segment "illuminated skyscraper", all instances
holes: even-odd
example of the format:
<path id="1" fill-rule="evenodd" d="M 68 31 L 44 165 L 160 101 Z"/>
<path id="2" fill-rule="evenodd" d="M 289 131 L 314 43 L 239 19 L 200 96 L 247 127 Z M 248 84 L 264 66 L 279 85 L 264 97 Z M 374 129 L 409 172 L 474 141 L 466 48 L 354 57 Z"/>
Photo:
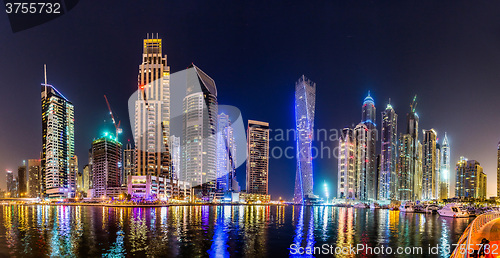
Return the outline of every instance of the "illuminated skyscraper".
<path id="1" fill-rule="evenodd" d="M 96 198 L 107 197 L 117 197 L 120 193 L 121 182 L 122 144 L 119 142 L 111 135 L 106 135 L 100 138 L 96 139 L 92 142 L 92 153 L 93 165 L 92 165 L 94 197 Z"/>
<path id="2" fill-rule="evenodd" d="M 378 192 L 378 200 L 396 200 L 398 191 L 398 185 L 397 181 L 398 177 L 396 173 L 397 165 L 397 155 L 398 151 L 397 138 L 397 115 L 391 105 L 389 103 L 386 108 L 382 113 L 381 143 L 381 159 Z"/>
<path id="3" fill-rule="evenodd" d="M 181 154 L 181 180 L 186 181 L 194 188 L 194 195 L 205 200 L 212 200 L 216 189 L 217 165 L 216 161 L 217 157 L 217 117 L 218 113 L 217 92 L 215 81 L 193 63 L 186 71 L 187 80 L 186 95 L 183 100 L 183 130 Z"/>
<path id="4" fill-rule="evenodd" d="M 354 199 L 356 198 L 357 186 L 356 161 L 356 144 L 354 134 L 354 130 L 351 128 L 344 128 L 340 137 L 339 143 L 338 166 L 338 187 L 337 198 L 343 198 Z"/>
<path id="5" fill-rule="evenodd" d="M 175 180 L 178 180 L 180 177 L 180 173 L 181 167 L 180 162 L 181 164 L 181 152 L 180 137 L 176 137 L 175 135 L 171 135 L 170 138 L 170 145 L 172 161 L 172 175 Z"/>
<path id="6" fill-rule="evenodd" d="M 217 190 L 224 192 L 230 191 L 239 192 L 239 185 L 236 179 L 236 146 L 232 128 L 231 121 L 228 115 L 222 113 L 218 115 L 218 129 L 217 154 Z"/>
<path id="7" fill-rule="evenodd" d="M 269 159 L 269 124 L 270 123 L 252 120 L 248 120 L 247 139 L 247 151 L 248 157 L 246 163 L 246 190 L 248 194 L 268 195 L 268 181 Z"/>
<path id="8" fill-rule="evenodd" d="M 434 180 L 435 180 L 436 190 L 436 195 L 435 199 L 441 199 L 441 194 L 442 196 L 441 189 L 441 176 L 442 178 L 441 171 L 441 145 L 438 143 L 436 143 L 436 176 Z"/>
<path id="9" fill-rule="evenodd" d="M 71 188 L 70 166 L 69 163 L 74 154 L 74 107 L 72 103 L 51 85 L 45 82 L 41 88 L 42 126 L 42 151 L 41 160 L 43 195 L 52 198 L 59 198 L 74 197 L 74 192 Z"/>
<path id="10" fill-rule="evenodd" d="M 436 152 L 437 134 L 434 129 L 429 130 L 424 130 L 423 133 L 423 157 L 422 161 L 423 163 L 422 194 L 422 198 L 426 200 L 430 200 L 438 198 L 438 187 L 437 180 L 438 176 L 437 171 L 439 165 Z"/>
<path id="11" fill-rule="evenodd" d="M 486 198 L 486 176 L 479 162 L 475 160 L 469 160 L 461 156 L 460 159 L 456 166 L 456 178 L 455 197 L 464 198 Z"/>
<path id="12" fill-rule="evenodd" d="M 441 181 L 440 184 L 440 199 L 445 199 L 449 198 L 449 184 L 451 176 L 450 173 L 451 173 L 450 166 L 450 148 L 446 132 L 445 133 L 444 140 L 443 140 L 440 151 L 441 155 L 441 160 L 440 158 L 441 163 L 440 176 Z"/>
<path id="13" fill-rule="evenodd" d="M 28 188 L 29 196 L 32 198 L 40 197 L 41 191 L 41 163 L 40 159 L 29 159 L 28 162 L 28 177 L 29 177 L 28 181 L 28 185 L 29 189 Z"/>
<path id="14" fill-rule="evenodd" d="M 294 204 L 304 204 L 316 198 L 313 193 L 313 175 L 312 152 L 312 147 L 314 124 L 315 108 L 316 84 L 308 79 L 304 75 L 296 82 L 295 89 L 295 111 L 297 155 L 296 154 L 297 161 L 295 185 L 294 198 Z"/>
<path id="15" fill-rule="evenodd" d="M 364 123 L 360 123 L 354 128 L 355 148 L 355 166 L 357 184 L 356 189 L 356 199 L 366 201 L 368 198 L 368 193 L 367 189 L 368 181 L 367 168 L 369 163 L 367 157 L 367 145 L 368 133 L 369 129 L 367 127 Z"/>
<path id="16" fill-rule="evenodd" d="M 70 158 L 69 167 L 69 189 L 71 193 L 71 197 L 76 197 L 77 187 L 78 169 L 78 159 L 76 155 L 74 155 Z"/>
<path id="17" fill-rule="evenodd" d="M 122 163 L 123 168 L 122 181 L 122 185 L 126 185 L 128 182 L 128 177 L 135 175 L 135 150 L 130 142 L 128 142 L 125 147 L 123 151 L 123 165 Z"/>
<path id="18" fill-rule="evenodd" d="M 15 178 L 12 172 L 12 171 L 7 170 L 6 172 L 6 176 L 7 190 L 9 197 L 17 197 L 17 187 Z"/>
<path id="19" fill-rule="evenodd" d="M 150 38 L 148 33 L 148 38 L 144 39 L 143 46 L 142 62 L 139 66 L 138 85 L 138 98 L 135 104 L 135 125 L 134 129 L 135 149 L 135 169 L 132 176 L 128 178 L 129 192 L 133 196 L 145 198 L 165 196 L 165 183 L 171 179 L 170 151 L 168 146 L 170 133 L 170 68 L 167 64 L 167 55 L 162 56 L 162 40 L 157 37 Z"/>
<path id="20" fill-rule="evenodd" d="M 368 91 L 368 96 L 364 100 L 362 108 L 362 123 L 365 124 L 368 130 L 367 132 L 366 145 L 366 158 L 367 162 L 366 169 L 366 190 L 367 194 L 366 198 L 369 200 L 376 200 L 378 196 L 378 182 L 379 178 L 377 174 L 378 170 L 377 166 L 377 162 L 376 145 L 378 134 L 376 127 L 376 110 L 374 101 L 369 92 Z"/>

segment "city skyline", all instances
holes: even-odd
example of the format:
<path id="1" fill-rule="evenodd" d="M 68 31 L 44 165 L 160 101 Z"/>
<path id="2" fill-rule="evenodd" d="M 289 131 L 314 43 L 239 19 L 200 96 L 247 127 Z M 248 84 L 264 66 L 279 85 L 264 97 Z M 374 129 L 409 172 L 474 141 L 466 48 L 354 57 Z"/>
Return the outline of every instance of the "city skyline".
<path id="1" fill-rule="evenodd" d="M 96 55 L 108 54 L 109 49 L 96 38 L 86 39 L 81 43 L 70 41 L 84 53 L 93 52 L 84 48 L 85 44 L 100 49 L 86 56 L 78 52 L 69 55 L 73 48 L 65 48 L 59 35 L 47 40 L 55 44 L 37 43 L 41 47 L 35 48 L 33 42 L 24 42 L 22 34 L 35 35 L 60 29 L 64 19 L 71 20 L 76 18 L 66 17 L 12 36 L 4 24 L 0 29 L 8 36 L 0 41 L 6 50 L 18 45 L 25 49 L 38 49 L 37 52 L 29 51 L 33 58 L 26 68 L 18 61 L 2 66 L 6 85 L 20 85 L 12 89 L 12 100 L 18 102 L 26 100 L 27 104 L 13 112 L 11 99 L 2 104 L 2 120 L 5 125 L 5 135 L 0 140 L 10 149 L 2 151 L 3 156 L 0 160 L 1 168 L 16 171 L 22 160 L 37 159 L 39 155 L 41 139 L 39 123 L 39 94 L 34 88 L 42 81 L 40 66 L 47 62 L 49 71 L 49 81 L 75 103 L 76 155 L 84 158 L 90 142 L 106 123 L 110 127 L 104 102 L 100 104 L 102 93 L 115 93 L 110 99 L 122 121 L 124 130 L 123 142 L 131 138 L 124 98 L 134 91 L 137 72 L 137 53 L 140 48 L 141 40 L 148 31 L 158 31 L 163 38 L 173 71 L 180 70 L 195 60 L 219 83 L 221 103 L 237 105 L 242 111 L 244 118 L 268 121 L 273 128 L 293 128 L 293 91 L 288 91 L 296 78 L 304 72 L 324 87 L 318 90 L 316 128 L 335 128 L 340 129 L 356 120 L 359 115 L 359 102 L 369 89 L 376 100 L 376 106 L 384 107 L 389 96 L 396 112 L 400 115 L 399 128 L 404 129 L 405 117 L 411 97 L 416 93 L 419 97 L 420 128 L 436 128 L 439 139 L 447 131 L 451 147 L 451 165 L 453 169 L 460 155 L 479 160 L 490 179 L 495 177 L 498 140 L 500 136 L 494 129 L 498 127 L 498 115 L 491 107 L 496 91 L 492 86 L 499 79 L 491 70 L 496 61 L 470 59 L 471 62 L 441 63 L 451 54 L 469 50 L 468 45 L 460 41 L 458 46 L 448 49 L 446 44 L 462 38 L 454 34 L 439 38 L 446 42 L 429 49 L 420 49 L 419 57 L 410 53 L 394 60 L 384 56 L 391 52 L 383 49 L 391 31 L 382 33 L 380 41 L 370 33 L 367 37 L 380 43 L 374 46 L 376 55 L 358 37 L 360 32 L 352 28 L 346 33 L 339 33 L 341 48 L 353 40 L 359 45 L 361 58 L 349 51 L 344 56 L 335 50 L 324 55 L 328 57 L 341 55 L 340 61 L 333 64 L 333 68 L 325 68 L 326 58 L 321 57 L 311 46 L 288 46 L 283 50 L 287 53 L 302 48 L 307 49 L 309 57 L 298 55 L 299 60 L 319 59 L 320 66 L 297 65 L 294 60 L 287 66 L 282 63 L 269 63 L 275 66 L 286 66 L 271 74 L 268 64 L 250 69 L 238 63 L 226 55 L 239 50 L 223 50 L 227 43 L 210 51 L 206 51 L 215 43 L 198 50 L 182 34 L 167 28 L 132 28 L 129 33 L 122 30 L 101 36 L 106 39 L 126 34 L 119 52 L 109 52 L 111 61 L 119 58 L 125 60 L 110 71 L 93 61 L 97 60 Z M 292 197 L 296 160 L 270 160 L 270 193 L 274 196 Z M 331 197 L 336 180 L 336 160 L 327 159 L 314 162 L 316 182 L 328 181 Z M 284 93 L 279 97 L 262 96 L 259 91 L 253 93 L 252 87 L 257 87 L 256 79 L 252 78 L 240 85 L 251 74 L 258 74 L 262 78 L 268 78 L 260 89 L 268 88 L 274 93 Z M 462 117 L 477 114 L 478 123 L 485 123 L 490 126 L 478 128 L 480 137 L 469 137 L 476 132 L 470 125 L 463 124 Z M 425 25 L 422 30 L 436 35 L 446 24 L 433 29 Z M 412 49 L 396 42 L 396 53 L 405 53 Z M 251 20 L 246 31 L 261 27 L 261 23 Z M 488 196 L 495 195 L 496 184 L 488 183 Z M 374 60 L 379 55 L 383 57 L 380 67 L 373 68 Z M 252 106 L 249 98 L 261 100 L 263 107 Z M 396 72 L 387 72 L 396 66 L 391 62 L 402 62 L 402 67 Z M 79 69 L 69 70 L 76 54 Z M 275 44 L 267 47 L 259 43 L 257 49 L 266 50 L 275 49 Z M 5 173 L 0 174 L 0 188 L 5 189 Z M 220 56 L 226 61 L 213 61 L 217 51 L 223 51 Z M 475 51 L 482 57 L 494 51 L 487 52 L 476 47 Z M 268 58 L 259 57 L 264 60 L 278 59 L 283 54 L 278 53 Z M 467 104 L 471 96 L 479 100 L 477 105 Z M 437 57 L 431 54 L 444 49 L 449 52 Z M 329 102 L 327 96 L 339 96 L 343 99 Z M 1 50 L 6 59 L 16 60 L 5 50 Z M 242 56 L 252 64 L 258 60 L 246 55 Z M 474 22 L 476 18 L 467 17 L 460 22 Z M 277 143 L 273 146 L 288 146 L 293 142 Z M 442 73 L 429 69 L 421 70 L 428 64 Z M 404 40 L 420 39 L 416 33 Z M 333 78 L 346 69 L 348 75 Z M 417 26 L 402 18 L 397 19 L 409 22 L 403 26 Z M 87 4 L 81 3 L 78 8 L 91 8 Z M 377 17 L 369 16 L 363 20 L 378 20 Z M 493 34 L 484 29 L 482 33 L 489 37 Z M 25 76 L 14 76 L 24 69 Z M 485 19 L 496 21 L 487 13 Z M 89 107 L 87 103 L 96 103 L 95 107 Z M 22 121 L 18 121 L 17 117 L 27 117 Z M 239 177 L 243 175 L 240 168 L 237 173 Z M 335 40 L 327 37 L 325 43 Z M 29 147 L 17 148 L 16 144 Z M 466 104 L 450 105 L 455 102 Z M 286 171 L 277 173 L 273 175 L 273 171 Z M 348 21 L 349 17 L 339 16 Z M 232 68 L 228 63 L 237 64 Z M 284 11 L 292 12 L 292 7 Z"/>

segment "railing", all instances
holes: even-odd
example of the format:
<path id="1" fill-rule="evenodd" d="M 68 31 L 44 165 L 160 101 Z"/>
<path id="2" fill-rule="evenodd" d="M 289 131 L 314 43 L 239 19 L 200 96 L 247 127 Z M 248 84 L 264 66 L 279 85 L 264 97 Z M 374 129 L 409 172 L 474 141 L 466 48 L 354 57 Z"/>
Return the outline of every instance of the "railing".
<path id="1" fill-rule="evenodd" d="M 477 217 L 471 222 L 462 235 L 459 240 L 450 258 L 460 257 L 467 258 L 472 252 L 472 250 L 475 245 L 481 243 L 471 243 L 474 234 L 480 230 L 484 225 L 490 222 L 495 219 L 500 218 L 500 212 L 496 211 L 494 212 L 490 212 L 482 214 Z"/>

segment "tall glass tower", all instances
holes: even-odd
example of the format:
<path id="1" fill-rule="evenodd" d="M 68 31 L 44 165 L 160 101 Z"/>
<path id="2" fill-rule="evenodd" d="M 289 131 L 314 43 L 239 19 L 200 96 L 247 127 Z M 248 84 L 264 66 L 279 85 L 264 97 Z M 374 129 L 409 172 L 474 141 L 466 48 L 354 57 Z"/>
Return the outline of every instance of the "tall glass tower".
<path id="1" fill-rule="evenodd" d="M 366 144 L 366 178 L 366 200 L 376 200 L 377 198 L 378 181 L 377 168 L 377 163 L 376 144 L 378 132 L 377 131 L 375 122 L 376 120 L 376 110 L 374 101 L 369 92 L 367 97 L 364 100 L 362 108 L 362 123 L 367 127 Z"/>
<path id="2" fill-rule="evenodd" d="M 312 147 L 314 123 L 315 106 L 316 84 L 308 79 L 304 75 L 296 82 L 295 89 L 295 114 L 296 128 L 297 162 L 294 199 L 294 204 L 303 204 L 307 203 L 315 197 L 313 193 L 313 175 L 312 152 Z"/>
<path id="3" fill-rule="evenodd" d="M 450 168 L 450 147 L 446 132 L 445 133 L 444 140 L 443 140 L 440 153 L 441 157 L 440 180 L 441 181 L 440 186 L 440 199 L 445 199 L 449 198 L 449 183 L 451 175 L 449 174 L 451 173 Z"/>
<path id="4" fill-rule="evenodd" d="M 436 150 L 437 138 L 437 134 L 433 128 L 429 130 L 423 130 L 423 157 L 422 161 L 423 165 L 422 192 L 422 198 L 426 200 L 430 200 L 438 198 L 438 185 L 436 184 L 437 180 L 438 167 Z"/>
<path id="5" fill-rule="evenodd" d="M 46 82 L 41 87 L 42 126 L 42 148 L 41 161 L 42 189 L 43 196 L 51 198 L 61 198 L 74 197 L 75 193 L 71 186 L 70 161 L 74 154 L 74 105 L 54 87 Z"/>
<path id="6" fill-rule="evenodd" d="M 397 115 L 392 106 L 389 103 L 386 108 L 382 113 L 381 142 L 381 168 L 379 176 L 378 200 L 395 200 L 397 195 L 397 177 L 396 173 L 397 163 L 397 152 L 398 148 L 397 143 Z"/>

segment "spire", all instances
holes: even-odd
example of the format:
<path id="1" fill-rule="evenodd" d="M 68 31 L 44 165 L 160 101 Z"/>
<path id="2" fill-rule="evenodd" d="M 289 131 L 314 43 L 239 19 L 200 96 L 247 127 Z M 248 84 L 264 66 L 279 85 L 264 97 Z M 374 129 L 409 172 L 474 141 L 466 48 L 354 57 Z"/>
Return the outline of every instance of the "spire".
<path id="1" fill-rule="evenodd" d="M 444 141 L 443 139 L 443 144 L 441 145 L 445 146 L 448 146 L 448 141 L 447 134 L 445 131 Z"/>
<path id="2" fill-rule="evenodd" d="M 363 104 L 370 103 L 374 104 L 374 101 L 372 97 L 371 96 L 370 91 L 368 91 L 368 95 L 367 96 L 364 100 Z"/>

